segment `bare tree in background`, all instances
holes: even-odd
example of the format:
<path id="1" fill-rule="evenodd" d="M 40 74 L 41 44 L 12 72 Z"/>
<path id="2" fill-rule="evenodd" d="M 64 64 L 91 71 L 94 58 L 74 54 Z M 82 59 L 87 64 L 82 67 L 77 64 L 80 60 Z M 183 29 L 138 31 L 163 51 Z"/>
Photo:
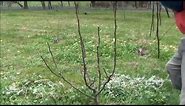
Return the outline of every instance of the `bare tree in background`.
<path id="1" fill-rule="evenodd" d="M 70 1 L 68 1 L 68 6 L 70 6 Z"/>
<path id="2" fill-rule="evenodd" d="M 26 1 L 24 1 L 24 9 L 28 9 L 28 2 Z"/>
<path id="3" fill-rule="evenodd" d="M 95 7 L 95 1 L 91 1 L 90 4 L 91 7 Z"/>
<path id="4" fill-rule="evenodd" d="M 52 9 L 51 1 L 48 1 L 48 8 L 51 9 Z"/>
<path id="5" fill-rule="evenodd" d="M 9 2 L 13 2 L 17 4 L 22 8 L 25 6 L 23 5 L 18 1 L 11 1 Z"/>
<path id="6" fill-rule="evenodd" d="M 46 1 L 41 1 L 42 7 L 44 9 L 46 9 L 45 2 Z"/>
<path id="7" fill-rule="evenodd" d="M 61 7 L 63 7 L 63 1 L 59 1 L 61 2 Z"/>
<path id="8" fill-rule="evenodd" d="M 97 63 L 97 67 L 96 76 L 91 76 L 89 70 L 87 69 L 86 58 L 86 52 L 83 38 L 81 34 L 80 23 L 79 17 L 78 15 L 79 9 L 78 11 L 79 4 L 76 2 L 74 2 L 75 6 L 75 10 L 77 21 L 77 29 L 79 37 L 81 50 L 83 71 L 82 72 L 84 83 L 84 84 L 87 88 L 87 89 L 91 91 L 91 94 L 87 94 L 79 89 L 73 84 L 65 78 L 62 74 L 58 74 L 54 72 L 54 71 L 48 64 L 45 59 L 41 56 L 41 57 L 44 62 L 46 66 L 52 73 L 58 77 L 62 78 L 62 79 L 72 87 L 81 93 L 86 96 L 93 101 L 93 104 L 98 105 L 100 104 L 99 98 L 102 92 L 105 88 L 108 82 L 110 81 L 114 74 L 116 69 L 116 58 L 117 52 L 116 48 L 117 36 L 116 38 L 117 26 L 116 16 L 117 6 L 117 1 L 113 1 L 115 2 L 112 2 L 113 6 L 114 20 L 114 34 L 113 32 L 114 37 L 114 41 L 113 48 L 114 46 L 113 53 L 114 51 L 113 62 L 113 67 L 111 72 L 109 73 L 108 74 L 107 70 L 103 69 L 103 72 L 100 64 L 100 43 L 100 29 L 98 26 L 97 42 L 96 55 Z M 50 47 L 49 43 L 47 43 L 48 45 L 49 52 L 52 58 L 53 62 L 55 66 L 55 70 L 58 70 L 59 72 L 58 66 L 59 65 L 57 65 Z"/>
<path id="9" fill-rule="evenodd" d="M 160 41 L 161 39 L 159 35 L 159 26 L 161 23 L 161 14 L 160 16 L 161 12 L 161 4 L 157 1 L 153 1 L 152 12 L 152 20 L 150 30 L 150 37 L 152 33 L 152 32 L 156 31 L 155 34 L 157 41 L 157 55 L 158 53 L 157 57 L 160 58 Z M 155 8 L 154 4 L 156 4 L 156 23 L 154 26 L 155 19 L 154 21 L 155 12 Z M 156 25 L 156 29 L 154 31 L 154 29 Z"/>
<path id="10" fill-rule="evenodd" d="M 0 5 L 3 6 L 3 1 L 0 1 Z"/>
<path id="11" fill-rule="evenodd" d="M 152 7 L 152 20 L 150 30 L 149 36 L 151 37 L 151 35 L 154 30 L 154 16 L 155 16 L 154 12 L 155 8 L 154 2 L 153 0 Z"/>

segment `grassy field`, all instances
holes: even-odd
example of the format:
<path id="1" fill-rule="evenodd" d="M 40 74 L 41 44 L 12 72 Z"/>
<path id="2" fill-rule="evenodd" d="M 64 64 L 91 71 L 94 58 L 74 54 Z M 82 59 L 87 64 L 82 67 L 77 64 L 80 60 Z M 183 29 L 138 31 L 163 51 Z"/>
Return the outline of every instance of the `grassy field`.
<path id="1" fill-rule="evenodd" d="M 74 90 L 62 80 L 53 75 L 45 66 L 40 56 L 43 56 L 51 64 L 52 59 L 48 51 L 46 42 L 50 43 L 54 56 L 57 60 L 58 66 L 65 77 L 79 87 L 83 85 L 83 81 L 81 73 L 81 52 L 79 43 L 79 39 L 77 31 L 77 21 L 75 15 L 75 10 L 39 11 L 20 10 L 18 11 L 1 11 L 0 46 L 1 56 L 0 60 L 1 66 L 0 70 L 1 80 L 1 104 L 88 104 L 90 100 L 89 100 Z M 165 69 L 165 64 L 175 52 L 179 42 L 181 35 L 175 25 L 173 17 L 171 18 L 167 18 L 166 14 L 162 12 L 162 24 L 160 27 L 160 36 L 171 27 L 171 29 L 161 38 L 161 56 L 159 60 L 157 57 L 157 44 L 155 35 L 155 31 L 150 38 L 149 33 L 151 21 L 151 12 L 143 12 L 125 11 L 126 15 L 124 19 L 124 10 L 118 10 L 117 15 L 117 21 L 118 25 L 117 34 L 117 61 L 116 74 L 121 75 L 127 75 L 131 78 L 144 78 L 149 79 L 153 76 L 164 81 L 162 87 L 155 89 L 145 89 L 140 86 L 138 88 L 128 89 L 116 89 L 115 93 L 121 92 L 121 95 L 113 97 L 109 95 L 102 95 L 101 100 L 102 104 L 163 104 L 179 104 L 179 92 L 172 87 Z M 84 39 L 87 53 L 87 61 L 88 69 L 92 72 L 96 70 L 96 55 L 97 33 L 97 27 L 100 26 L 101 46 L 100 50 L 102 54 L 101 59 L 101 68 L 104 68 L 109 71 L 112 69 L 113 55 L 113 35 L 114 27 L 113 14 L 112 10 L 105 10 L 102 9 L 98 10 L 87 10 L 80 11 L 81 32 Z M 139 56 L 136 51 L 141 47 L 145 48 L 150 52 L 145 56 Z M 59 40 L 58 44 L 53 42 L 56 36 Z M 134 91 L 140 88 L 141 88 L 138 92 Z M 125 91 L 130 92 L 126 95 Z M 87 15 L 83 14 L 87 11 Z"/>

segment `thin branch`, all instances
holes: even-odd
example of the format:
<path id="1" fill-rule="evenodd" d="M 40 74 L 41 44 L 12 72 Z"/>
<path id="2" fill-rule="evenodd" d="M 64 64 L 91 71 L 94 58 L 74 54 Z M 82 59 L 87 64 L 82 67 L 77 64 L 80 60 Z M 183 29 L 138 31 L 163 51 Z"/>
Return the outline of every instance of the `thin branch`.
<path id="1" fill-rule="evenodd" d="M 116 18 L 117 6 L 117 2 L 116 0 L 113 6 L 114 18 L 114 26 L 115 24 L 114 29 L 114 55 L 113 68 L 112 72 L 104 83 L 102 87 L 97 93 L 96 95 L 99 95 L 104 89 L 106 85 L 111 79 L 115 72 L 116 64 L 116 56 L 117 54 L 116 49 L 116 45 L 117 41 L 116 43 L 117 37 L 116 38 L 117 33 L 116 35 L 117 27 Z"/>
<path id="2" fill-rule="evenodd" d="M 117 49 L 116 45 L 117 43 L 117 38 L 116 34 L 117 36 L 116 30 L 117 32 L 117 23 L 116 19 L 117 5 L 117 1 L 115 1 L 114 10 L 114 26 L 115 24 L 114 33 L 114 57 L 113 68 L 112 75 L 115 73 L 116 63 L 117 51 L 116 53 Z"/>
<path id="3" fill-rule="evenodd" d="M 161 18 L 161 11 L 162 9 L 161 4 L 158 3 L 159 8 L 158 12 L 159 16 L 159 22 L 161 26 L 162 21 L 161 20 L 162 16 Z"/>
<path id="4" fill-rule="evenodd" d="M 18 1 L 10 1 L 16 3 L 22 8 L 25 7 Z"/>
<path id="5" fill-rule="evenodd" d="M 170 18 L 169 12 L 167 7 L 166 9 L 165 7 L 165 10 L 167 14 L 168 18 Z"/>
<path id="6" fill-rule="evenodd" d="M 100 28 L 98 26 L 98 38 L 97 51 L 97 66 L 98 76 L 99 80 L 98 78 L 99 83 L 98 86 L 98 90 L 100 90 L 101 84 L 101 78 L 100 65 L 100 57 L 99 53 L 100 41 L 100 36 L 99 31 L 100 33 Z"/>
<path id="7" fill-rule="evenodd" d="M 52 58 L 54 65 L 55 63 L 55 68 L 58 68 L 54 58 L 53 54 L 51 50 L 51 48 L 48 42 L 47 41 L 48 48 Z"/>
<path id="8" fill-rule="evenodd" d="M 154 2 L 152 5 L 152 20 L 150 29 L 150 33 L 149 36 L 151 37 L 152 30 L 153 32 L 154 30 Z"/>
<path id="9" fill-rule="evenodd" d="M 168 31 L 172 28 L 174 23 L 171 24 L 173 25 L 169 25 L 169 28 L 162 34 L 161 35 L 160 40 L 163 38 L 166 33 L 168 33 Z"/>
<path id="10" fill-rule="evenodd" d="M 106 76 L 107 79 L 108 77 L 108 75 L 104 67 L 103 69 Z"/>
<path id="11" fill-rule="evenodd" d="M 156 32 L 157 42 L 158 50 L 157 48 L 158 52 L 158 59 L 160 56 L 160 45 L 159 32 L 159 3 L 157 1 L 157 13 L 156 11 L 157 17 L 157 27 Z"/>
<path id="12" fill-rule="evenodd" d="M 84 71 L 83 77 L 85 84 L 89 89 L 93 90 L 95 89 L 91 87 L 87 81 L 87 68 L 85 58 L 86 60 L 86 55 L 84 43 L 83 39 L 81 35 L 80 28 L 80 24 L 78 14 L 78 4 L 74 1 L 76 12 L 76 16 L 78 24 L 78 30 L 80 41 L 81 48 L 82 52 L 81 50 L 82 54 L 82 58 L 83 66 L 83 73 Z"/>
<path id="13" fill-rule="evenodd" d="M 93 80 L 90 85 L 90 86 L 94 85 L 95 81 L 96 83 L 96 79 L 95 76 Z"/>
<path id="14" fill-rule="evenodd" d="M 55 75 L 56 76 L 60 78 L 61 78 L 72 87 L 81 93 L 90 98 L 94 98 L 93 97 L 83 92 L 77 88 L 71 83 L 66 79 L 65 78 L 64 76 L 57 74 L 53 71 L 47 63 L 45 59 L 41 56 L 42 59 L 46 66 L 49 70 L 49 71 Z"/>

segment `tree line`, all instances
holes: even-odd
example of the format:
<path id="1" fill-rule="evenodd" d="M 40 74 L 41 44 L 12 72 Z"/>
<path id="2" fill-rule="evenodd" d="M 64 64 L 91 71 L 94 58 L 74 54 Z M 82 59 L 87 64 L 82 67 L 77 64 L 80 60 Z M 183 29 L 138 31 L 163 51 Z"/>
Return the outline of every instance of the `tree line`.
<path id="1" fill-rule="evenodd" d="M 154 2 L 150 1 L 118 1 L 118 7 L 125 7 L 130 6 L 137 9 L 138 8 L 144 8 L 151 9 L 153 4 L 152 3 Z M 21 8 L 25 9 L 29 9 L 29 2 L 27 1 L 0 1 L 0 5 L 7 4 L 8 7 L 10 7 L 13 5 L 11 4 L 15 4 L 17 5 Z M 96 7 L 111 8 L 112 6 L 112 5 L 111 1 L 89 1 L 89 7 L 96 8 Z M 53 9 L 52 2 L 53 1 L 37 1 L 40 2 L 40 7 L 41 5 L 43 9 Z M 64 5 L 64 2 L 65 2 L 69 5 L 67 6 L 70 6 L 70 1 L 63 1 L 58 1 L 61 7 L 65 6 Z"/>

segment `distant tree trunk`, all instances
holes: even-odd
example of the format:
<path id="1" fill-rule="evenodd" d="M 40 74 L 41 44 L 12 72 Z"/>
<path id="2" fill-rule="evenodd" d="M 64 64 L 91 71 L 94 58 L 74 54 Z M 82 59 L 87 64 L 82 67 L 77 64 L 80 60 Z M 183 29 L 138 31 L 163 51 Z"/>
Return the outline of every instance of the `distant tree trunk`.
<path id="1" fill-rule="evenodd" d="M 68 6 L 70 6 L 70 2 L 68 0 Z"/>
<path id="2" fill-rule="evenodd" d="M 43 9 L 45 9 L 46 8 L 45 3 L 46 2 L 42 1 L 41 2 Z"/>
<path id="3" fill-rule="evenodd" d="M 149 0 L 149 4 L 148 8 L 151 9 L 152 2 L 150 1 Z"/>
<path id="4" fill-rule="evenodd" d="M 51 1 L 48 1 L 48 8 L 51 9 L 52 9 Z"/>
<path id="5" fill-rule="evenodd" d="M 10 1 L 7 2 L 8 7 L 11 7 L 12 6 L 12 2 Z"/>
<path id="6" fill-rule="evenodd" d="M 61 0 L 61 7 L 63 7 L 63 2 Z"/>
<path id="7" fill-rule="evenodd" d="M 0 5 L 3 6 L 3 1 L 0 1 Z"/>
<path id="8" fill-rule="evenodd" d="M 137 10 L 138 6 L 137 5 L 137 1 L 135 1 L 135 7 Z"/>
<path id="9" fill-rule="evenodd" d="M 24 9 L 28 9 L 28 5 L 27 1 L 24 1 Z"/>
<path id="10" fill-rule="evenodd" d="M 17 4 L 22 8 L 25 6 L 20 3 L 21 2 L 15 1 L 10 1 L 8 2 L 12 2 Z"/>
<path id="11" fill-rule="evenodd" d="M 144 1 L 138 1 L 139 3 L 139 7 L 142 8 L 144 7 Z"/>
<path id="12" fill-rule="evenodd" d="M 91 1 L 91 7 L 95 7 L 95 1 Z"/>

